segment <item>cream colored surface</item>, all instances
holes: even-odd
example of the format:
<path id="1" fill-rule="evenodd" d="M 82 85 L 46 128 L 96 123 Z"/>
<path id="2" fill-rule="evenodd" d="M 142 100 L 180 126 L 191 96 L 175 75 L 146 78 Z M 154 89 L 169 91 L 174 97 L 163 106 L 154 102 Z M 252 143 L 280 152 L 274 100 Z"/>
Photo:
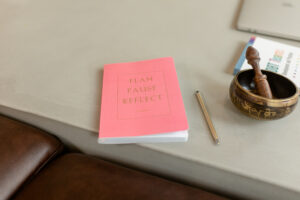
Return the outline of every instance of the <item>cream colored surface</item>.
<path id="1" fill-rule="evenodd" d="M 263 199 L 300 199 L 300 158 L 298 154 L 300 147 L 299 121 L 300 113 L 299 107 L 290 115 L 282 120 L 266 122 L 256 121 L 240 114 L 230 101 L 228 93 L 229 85 L 233 78 L 231 71 L 244 46 L 252 34 L 236 31 L 234 27 L 241 2 L 237 0 L 219 0 L 209 1 L 187 0 L 155 0 L 151 1 L 123 0 L 80 1 L 76 0 L 1 0 L 0 8 L 0 112 L 25 120 L 50 131 L 86 152 L 126 162 L 198 185 L 202 185 L 239 196 Z M 125 62 L 156 58 L 170 56 L 174 58 L 190 128 L 190 137 L 188 143 L 167 144 L 127 145 L 123 146 L 115 145 L 108 146 L 96 144 L 100 107 L 102 73 L 103 65 L 107 63 Z M 220 145 L 214 145 L 194 93 L 198 89 L 205 95 L 206 102 L 220 140 Z M 280 41 L 298 46 L 299 43 L 271 38 Z"/>

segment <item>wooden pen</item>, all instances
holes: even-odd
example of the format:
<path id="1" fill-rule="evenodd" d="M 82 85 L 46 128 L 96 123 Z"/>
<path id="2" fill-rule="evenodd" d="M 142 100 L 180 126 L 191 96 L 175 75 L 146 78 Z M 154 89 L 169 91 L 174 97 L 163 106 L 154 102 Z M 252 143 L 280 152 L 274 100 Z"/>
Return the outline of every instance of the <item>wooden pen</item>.
<path id="1" fill-rule="evenodd" d="M 200 105 L 205 118 L 209 128 L 212 136 L 216 144 L 219 144 L 219 139 L 212 122 L 205 105 L 205 103 L 199 91 L 196 91 L 196 96 Z"/>

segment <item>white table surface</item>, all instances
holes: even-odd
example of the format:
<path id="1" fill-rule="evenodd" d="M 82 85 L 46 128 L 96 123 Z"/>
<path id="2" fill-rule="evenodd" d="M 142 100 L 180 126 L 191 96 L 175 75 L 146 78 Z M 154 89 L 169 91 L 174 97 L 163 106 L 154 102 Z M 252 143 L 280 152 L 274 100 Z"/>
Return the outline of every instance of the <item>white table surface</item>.
<path id="1" fill-rule="evenodd" d="M 241 114 L 230 101 L 228 92 L 230 83 L 233 78 L 232 70 L 244 46 L 252 34 L 238 31 L 234 27 L 241 4 L 239 0 L 214 0 L 209 1 L 189 0 L 185 1 L 179 0 L 119 0 L 83 1 L 71 0 L 1 0 L 0 8 L 0 112 L 28 121 L 49 130 L 86 152 L 122 161 L 197 185 L 207 185 L 207 187 L 239 196 L 261 199 L 300 199 L 300 124 L 298 120 L 300 116 L 299 108 L 286 118 L 275 121 L 256 121 Z M 99 119 L 103 64 L 109 63 L 126 62 L 157 58 L 170 56 L 174 58 L 189 124 L 189 141 L 185 143 L 114 145 L 109 146 L 97 144 L 97 134 Z M 213 142 L 194 94 L 195 90 L 200 90 L 205 96 L 208 108 L 220 139 L 221 144 L 216 146 Z M 300 47 L 300 43 L 287 40 L 263 36 L 263 37 L 290 44 Z"/>

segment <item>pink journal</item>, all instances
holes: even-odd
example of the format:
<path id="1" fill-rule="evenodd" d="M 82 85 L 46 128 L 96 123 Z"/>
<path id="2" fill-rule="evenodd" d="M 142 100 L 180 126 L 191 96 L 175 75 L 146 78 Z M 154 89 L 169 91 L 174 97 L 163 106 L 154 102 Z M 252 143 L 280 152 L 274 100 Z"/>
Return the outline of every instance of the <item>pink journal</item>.
<path id="1" fill-rule="evenodd" d="M 104 66 L 102 95 L 99 136 L 98 143 L 127 143 L 160 142 L 175 142 L 186 141 L 188 136 L 187 130 L 188 125 L 183 102 L 172 57 L 170 57 L 156 59 L 136 62 L 112 64 L 108 64 Z"/>

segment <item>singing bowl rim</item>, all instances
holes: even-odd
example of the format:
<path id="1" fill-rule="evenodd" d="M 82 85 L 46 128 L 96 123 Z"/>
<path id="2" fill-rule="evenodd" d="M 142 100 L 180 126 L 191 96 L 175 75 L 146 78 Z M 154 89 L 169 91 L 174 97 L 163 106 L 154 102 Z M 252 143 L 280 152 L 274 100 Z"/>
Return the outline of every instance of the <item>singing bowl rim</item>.
<path id="1" fill-rule="evenodd" d="M 297 86 L 288 78 L 282 75 L 271 71 L 265 70 L 260 70 L 263 72 L 271 73 L 281 77 L 288 80 L 294 87 L 295 89 L 295 94 L 287 98 L 272 99 L 260 96 L 253 93 L 241 86 L 238 80 L 239 75 L 247 71 L 251 71 L 254 69 L 245 69 L 247 70 L 242 70 L 235 75 L 234 80 L 236 86 L 242 91 L 248 95 L 253 97 L 255 98 L 257 102 L 254 103 L 269 105 L 267 106 L 278 107 L 289 106 L 294 104 L 297 103 L 299 95 L 299 90 Z M 262 103 L 257 103 L 260 102 Z"/>

